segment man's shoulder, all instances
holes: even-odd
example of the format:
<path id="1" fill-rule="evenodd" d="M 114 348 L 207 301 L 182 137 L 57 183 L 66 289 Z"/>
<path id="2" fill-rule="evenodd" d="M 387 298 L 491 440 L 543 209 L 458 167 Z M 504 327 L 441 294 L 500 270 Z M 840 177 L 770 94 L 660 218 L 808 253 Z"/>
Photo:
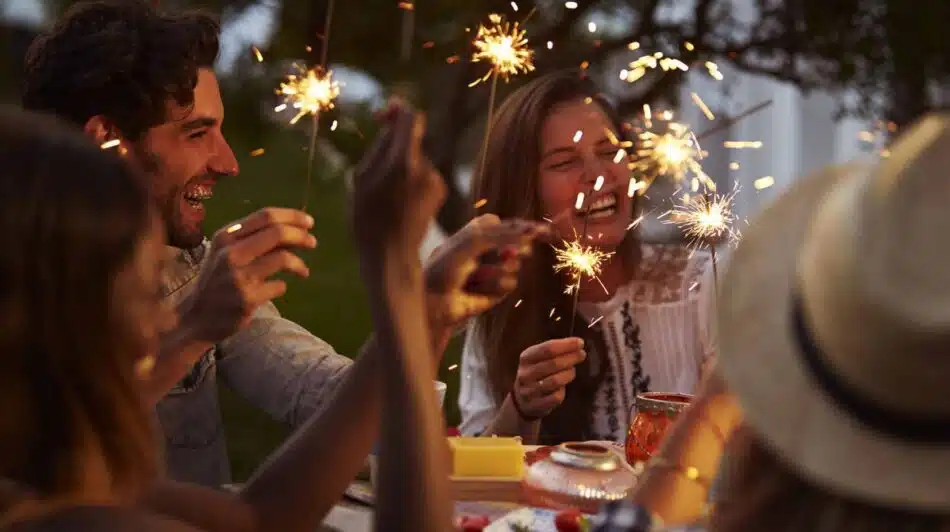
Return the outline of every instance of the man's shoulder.
<path id="1" fill-rule="evenodd" d="M 196 278 L 200 269 L 209 256 L 210 252 L 210 242 L 206 238 L 201 244 L 195 247 L 186 249 L 166 246 L 165 265 L 162 272 L 162 297 L 180 296 L 179 292 L 192 281 Z"/>

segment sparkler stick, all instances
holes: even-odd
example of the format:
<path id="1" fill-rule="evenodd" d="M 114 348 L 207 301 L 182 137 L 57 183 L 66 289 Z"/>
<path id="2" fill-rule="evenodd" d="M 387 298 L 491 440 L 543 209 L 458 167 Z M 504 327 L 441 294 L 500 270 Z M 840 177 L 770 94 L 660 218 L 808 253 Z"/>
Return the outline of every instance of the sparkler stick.
<path id="1" fill-rule="evenodd" d="M 579 302 L 580 286 L 582 279 L 582 275 L 579 275 L 577 279 L 577 285 L 574 291 L 572 304 L 571 319 L 568 337 L 573 337 L 574 331 L 574 326 L 576 322 L 577 307 Z M 585 215 L 580 238 L 582 242 L 587 236 L 588 225 L 590 210 L 593 203 L 590 199 L 594 189 L 592 187 L 587 196 L 588 202 L 587 206 L 585 209 Z"/>
<path id="2" fill-rule="evenodd" d="M 491 80 L 488 108 L 486 119 L 485 130 L 478 161 L 478 168 L 481 168 L 484 164 L 487 156 L 487 152 L 494 112 L 494 105 L 496 94 L 498 76 L 493 74 Z"/>
<path id="3" fill-rule="evenodd" d="M 746 118 L 759 112 L 772 105 L 773 100 L 769 99 L 762 102 L 734 116 L 728 118 L 699 134 L 697 138 L 701 140 L 728 128 Z"/>
<path id="4" fill-rule="evenodd" d="M 317 135 L 319 128 L 319 113 L 334 108 L 336 99 L 340 92 L 339 83 L 333 80 L 333 72 L 327 69 L 329 38 L 335 4 L 335 0 L 328 0 L 323 35 L 320 66 L 309 69 L 294 64 L 297 72 L 288 76 L 280 85 L 276 93 L 284 97 L 284 103 L 276 108 L 277 112 L 289 106 L 297 110 L 297 113 L 290 123 L 294 124 L 307 115 L 311 116 L 306 178 L 302 211 L 307 211 L 311 192 L 313 165 L 315 156 Z"/>
<path id="5" fill-rule="evenodd" d="M 491 84 L 485 133 L 480 152 L 478 168 L 484 164 L 494 110 L 498 78 L 503 78 L 507 83 L 512 75 L 534 71 L 533 57 L 535 52 L 529 48 L 525 30 L 517 22 L 513 23 L 506 22 L 500 14 L 490 14 L 488 26 L 480 25 L 473 43 L 477 51 L 472 57 L 472 63 L 487 62 L 492 66 L 486 75 L 472 82 L 469 86 L 474 86 L 491 79 Z"/>
<path id="6" fill-rule="evenodd" d="M 666 213 L 672 216 L 670 222 L 680 227 L 691 241 L 689 245 L 695 249 L 705 247 L 709 248 L 711 256 L 714 281 L 718 287 L 718 271 L 716 246 L 722 242 L 737 243 L 741 235 L 733 226 L 737 218 L 732 209 L 735 198 L 739 191 L 739 187 L 737 183 L 730 194 L 722 195 L 713 193 L 708 190 L 697 196 L 689 198 Z"/>
<path id="7" fill-rule="evenodd" d="M 404 11 L 402 20 L 401 47 L 401 58 L 403 62 L 407 62 L 411 59 L 412 44 L 414 32 L 414 1 L 401 1 L 398 5 Z"/>
<path id="8" fill-rule="evenodd" d="M 571 242 L 564 242 L 564 247 L 555 250 L 557 261 L 554 267 L 555 271 L 569 270 L 574 282 L 567 287 L 568 293 L 573 292 L 573 298 L 569 336 L 573 336 L 580 291 L 580 286 L 585 274 L 596 279 L 603 261 L 613 255 L 613 253 L 605 253 L 586 246 L 583 243 L 587 236 L 590 211 L 593 204 L 592 197 L 593 193 L 602 189 L 605 181 L 603 176 L 598 176 L 587 195 L 579 194 L 575 203 L 575 210 L 579 210 L 585 200 L 587 200 L 581 234 L 578 238 L 575 230 L 575 240 Z"/>

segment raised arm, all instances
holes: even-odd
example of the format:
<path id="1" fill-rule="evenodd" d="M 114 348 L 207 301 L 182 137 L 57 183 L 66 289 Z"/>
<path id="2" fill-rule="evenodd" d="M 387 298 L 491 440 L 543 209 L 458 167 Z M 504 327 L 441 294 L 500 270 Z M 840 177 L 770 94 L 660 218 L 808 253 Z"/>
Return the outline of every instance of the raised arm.
<path id="1" fill-rule="evenodd" d="M 401 107 L 393 106 L 387 112 L 388 125 L 365 165 L 357 171 L 354 181 L 353 204 L 353 225 L 360 256 L 360 269 L 368 289 L 373 320 L 381 342 L 392 354 L 384 363 L 383 387 L 385 410 L 382 422 L 375 528 L 438 532 L 450 529 L 452 512 L 448 491 L 448 454 L 443 421 L 431 385 L 435 375 L 426 316 L 424 283 L 418 251 L 425 233 L 445 195 L 445 183 L 420 151 L 424 127 L 420 117 Z M 389 171 L 372 171 L 382 167 Z"/>
<path id="2" fill-rule="evenodd" d="M 633 500 L 645 507 L 668 523 L 680 524 L 689 523 L 701 517 L 708 501 L 710 487 L 720 468 L 720 463 L 726 442 L 741 421 L 741 411 L 733 396 L 729 393 L 715 369 L 715 359 L 712 359 L 698 393 L 689 408 L 682 413 L 670 431 L 656 457 L 652 459 L 644 476 L 637 485 Z"/>
<path id="3" fill-rule="evenodd" d="M 521 256 L 531 251 L 530 241 L 545 232 L 538 225 L 520 222 L 504 224 L 494 217 L 482 217 L 472 222 L 430 261 L 423 283 L 417 250 L 444 197 L 444 182 L 421 152 L 423 120 L 397 105 L 389 110 L 391 144 L 384 140 L 368 161 L 394 168 L 390 173 L 357 172 L 354 189 L 354 226 L 361 253 L 361 271 L 369 287 L 374 319 L 380 338 L 390 337 L 397 355 L 389 360 L 383 390 L 386 411 L 383 416 L 376 519 L 376 530 L 445 531 L 450 528 L 451 506 L 448 497 L 448 458 L 443 425 L 430 384 L 435 372 L 430 360 L 429 326 L 455 326 L 461 318 L 488 309 L 515 287 Z M 432 295 L 442 304 L 431 305 Z"/>

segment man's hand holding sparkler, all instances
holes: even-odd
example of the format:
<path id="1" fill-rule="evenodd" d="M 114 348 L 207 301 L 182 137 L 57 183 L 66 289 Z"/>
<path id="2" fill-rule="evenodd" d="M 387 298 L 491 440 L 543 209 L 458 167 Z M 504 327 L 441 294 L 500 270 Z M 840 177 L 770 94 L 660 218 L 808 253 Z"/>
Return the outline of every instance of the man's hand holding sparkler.
<path id="1" fill-rule="evenodd" d="M 281 208 L 265 208 L 253 213 L 247 217 L 220 230 L 213 236 L 209 258 L 198 277 L 195 290 L 183 301 L 183 323 L 194 328 L 198 339 L 210 342 L 218 342 L 232 335 L 245 325 L 258 307 L 284 294 L 287 288 L 286 282 L 272 277 L 282 272 L 290 272 L 302 278 L 309 277 L 309 267 L 291 250 L 314 248 L 318 242 L 310 232 L 313 225 L 313 218 L 300 210 Z"/>
<path id="2" fill-rule="evenodd" d="M 196 361 L 214 344 L 231 336 L 247 324 L 255 310 L 286 292 L 286 282 L 272 277 L 284 271 L 305 278 L 309 276 L 309 269 L 292 250 L 314 248 L 318 242 L 310 232 L 314 220 L 302 211 L 280 208 L 265 208 L 223 228 L 214 235 L 207 260 L 201 270 L 192 291 L 177 305 L 178 324 L 163 336 L 162 351 L 151 374 L 147 394 L 154 402 L 160 400 L 191 368 Z"/>

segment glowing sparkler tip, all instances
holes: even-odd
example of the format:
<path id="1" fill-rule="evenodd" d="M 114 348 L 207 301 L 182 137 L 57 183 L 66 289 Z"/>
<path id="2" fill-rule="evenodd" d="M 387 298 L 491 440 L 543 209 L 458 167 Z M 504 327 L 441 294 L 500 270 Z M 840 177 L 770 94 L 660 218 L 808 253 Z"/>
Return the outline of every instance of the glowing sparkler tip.
<path id="1" fill-rule="evenodd" d="M 284 97 L 284 105 L 294 108 L 298 113 L 290 122 L 295 123 L 304 116 L 317 114 L 334 108 L 336 99 L 340 93 L 340 84 L 333 79 L 333 71 L 317 67 L 308 70 L 294 64 L 298 72 L 288 76 L 286 80 L 280 84 L 277 93 Z"/>
<path id="2" fill-rule="evenodd" d="M 733 227 L 737 218 L 733 211 L 733 204 L 739 189 L 737 185 L 730 194 L 723 195 L 707 192 L 689 197 L 668 212 L 671 216 L 669 222 L 678 225 L 691 240 L 694 247 L 702 247 L 713 246 L 724 241 L 731 243 L 737 243 L 741 234 Z"/>
<path id="3" fill-rule="evenodd" d="M 559 247 L 555 246 L 555 263 L 554 268 L 555 272 L 566 271 L 573 281 L 568 288 L 569 292 L 576 288 L 581 278 L 585 276 L 596 279 L 601 271 L 604 261 L 612 256 L 613 252 L 604 252 L 597 249 L 583 245 L 579 240 L 565 241 Z"/>
<path id="4" fill-rule="evenodd" d="M 516 22 L 512 23 L 505 21 L 502 15 L 492 13 L 489 17 L 489 24 L 479 26 L 473 43 L 477 51 L 472 58 L 473 62 L 488 62 L 491 66 L 491 71 L 477 82 L 485 81 L 493 75 L 497 75 L 507 81 L 511 76 L 532 71 L 535 67 L 533 63 L 534 51 L 529 48 L 525 30 Z"/>

